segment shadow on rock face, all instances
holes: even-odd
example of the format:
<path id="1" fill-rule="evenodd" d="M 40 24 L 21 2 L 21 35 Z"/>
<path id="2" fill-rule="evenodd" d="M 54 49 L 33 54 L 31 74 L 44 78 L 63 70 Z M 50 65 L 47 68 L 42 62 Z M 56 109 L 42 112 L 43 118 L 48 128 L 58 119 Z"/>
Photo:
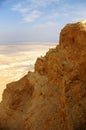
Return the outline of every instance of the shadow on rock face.
<path id="1" fill-rule="evenodd" d="M 82 124 L 74 129 L 75 130 L 86 130 L 86 123 L 84 124 Z"/>

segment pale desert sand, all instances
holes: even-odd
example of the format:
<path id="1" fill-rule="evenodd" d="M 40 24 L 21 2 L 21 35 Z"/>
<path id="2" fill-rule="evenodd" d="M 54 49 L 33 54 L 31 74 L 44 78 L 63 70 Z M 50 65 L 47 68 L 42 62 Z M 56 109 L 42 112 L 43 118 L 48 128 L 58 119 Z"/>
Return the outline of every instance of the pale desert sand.
<path id="1" fill-rule="evenodd" d="M 57 44 L 54 43 L 52 44 L 23 44 L 15 45 L 15 44 L 13 45 L 9 44 L 11 45 L 0 45 L 0 102 L 2 99 L 2 95 L 3 91 L 5 88 L 7 83 L 18 80 L 20 78 L 25 75 L 28 71 L 33 71 L 34 69 L 34 64 L 38 56 L 39 57 L 45 55 L 46 51 L 50 50 L 48 49 L 53 47 Z"/>

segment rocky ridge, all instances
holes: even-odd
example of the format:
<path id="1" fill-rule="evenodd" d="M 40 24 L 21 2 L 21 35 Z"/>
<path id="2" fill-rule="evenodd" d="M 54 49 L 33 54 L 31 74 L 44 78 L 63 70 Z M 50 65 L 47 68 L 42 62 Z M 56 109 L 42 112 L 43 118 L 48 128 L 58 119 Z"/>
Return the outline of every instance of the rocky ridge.
<path id="1" fill-rule="evenodd" d="M 18 81 L 8 84 L 3 94 L 3 99 L 1 103 L 0 104 L 0 129 L 7 130 L 62 130 L 86 130 L 86 21 L 82 21 L 80 22 L 71 24 L 67 24 L 61 31 L 60 36 L 59 46 L 58 44 L 55 48 L 49 50 L 44 57 L 37 58 L 37 60 L 35 64 L 35 68 L 34 72 L 30 72 Z"/>

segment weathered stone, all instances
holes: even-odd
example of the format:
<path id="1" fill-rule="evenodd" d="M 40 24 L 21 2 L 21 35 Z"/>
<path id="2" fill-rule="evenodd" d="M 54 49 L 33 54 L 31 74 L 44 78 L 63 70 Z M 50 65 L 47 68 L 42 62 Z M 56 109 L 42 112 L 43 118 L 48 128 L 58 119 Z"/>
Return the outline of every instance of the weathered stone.
<path id="1" fill-rule="evenodd" d="M 6 89 L 4 91 L 3 95 L 3 99 L 0 105 L 0 128 L 6 130 L 4 129 L 11 130 L 65 130 L 86 130 L 86 21 L 82 21 L 80 22 L 66 25 L 61 31 L 60 36 L 60 43 L 56 48 L 52 49 L 51 49 L 46 53 L 45 57 L 38 58 L 35 64 L 35 71 L 33 72 L 29 72 L 28 74 L 18 81 L 8 84 Z"/>

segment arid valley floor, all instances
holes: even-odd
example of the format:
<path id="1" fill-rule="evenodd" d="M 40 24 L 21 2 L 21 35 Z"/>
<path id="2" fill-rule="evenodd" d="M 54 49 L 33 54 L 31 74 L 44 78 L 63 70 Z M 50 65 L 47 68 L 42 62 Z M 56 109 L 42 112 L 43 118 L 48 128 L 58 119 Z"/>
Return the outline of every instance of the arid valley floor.
<path id="1" fill-rule="evenodd" d="M 33 67 L 35 62 L 38 56 L 39 57 L 45 55 L 46 51 L 50 50 L 48 49 L 55 46 L 56 45 L 55 43 L 51 44 L 47 43 L 43 44 L 33 44 L 35 43 L 31 44 L 30 43 L 24 44 L 25 43 L 21 44 L 16 44 L 0 45 L 0 100 L 1 102 L 3 90 L 6 86 L 7 83 L 17 80 L 27 73 L 28 71 L 32 71 L 34 69 Z"/>

